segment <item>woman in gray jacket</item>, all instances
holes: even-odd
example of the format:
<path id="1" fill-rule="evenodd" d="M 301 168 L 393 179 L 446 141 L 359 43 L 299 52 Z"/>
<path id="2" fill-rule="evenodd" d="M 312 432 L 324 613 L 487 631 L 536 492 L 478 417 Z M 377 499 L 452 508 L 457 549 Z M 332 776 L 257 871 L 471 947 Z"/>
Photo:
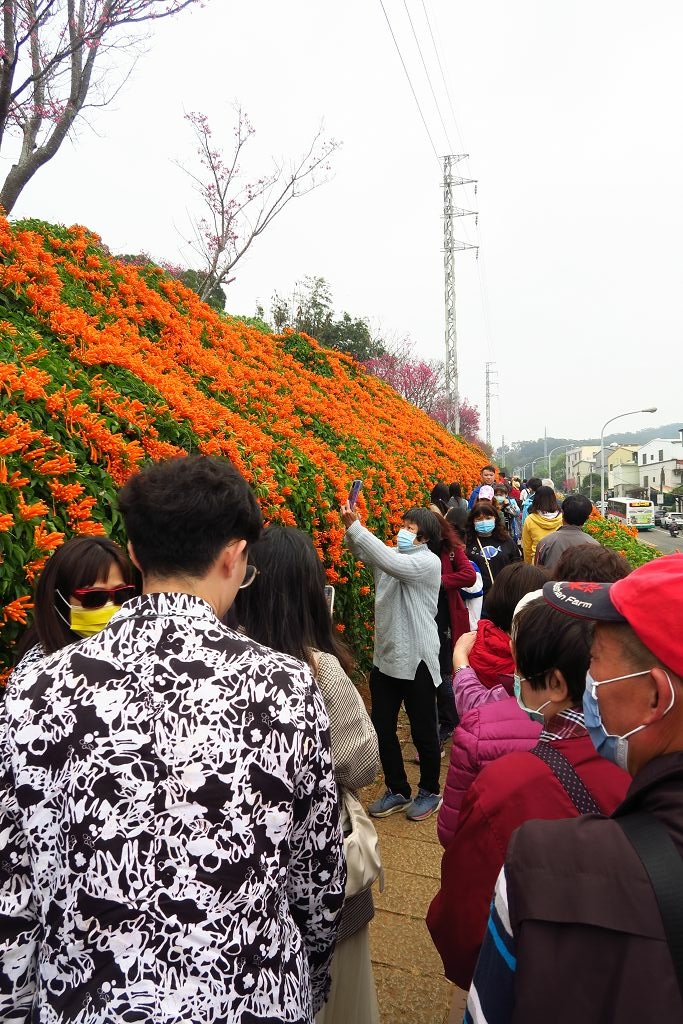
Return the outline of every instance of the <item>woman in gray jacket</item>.
<path id="1" fill-rule="evenodd" d="M 436 704 L 436 689 L 441 681 L 439 661 L 439 637 L 435 619 L 441 578 L 441 563 L 438 554 L 441 538 L 440 519 L 428 509 L 414 508 L 407 511 L 397 537 L 397 548 L 390 548 L 362 525 L 347 502 L 342 508 L 342 517 L 346 530 L 346 543 L 356 557 L 373 567 L 375 580 L 375 642 L 370 687 L 372 702 L 372 720 L 378 736 L 380 754 L 387 790 L 383 796 L 369 806 L 369 813 L 376 817 L 384 817 L 404 809 L 409 820 L 421 820 L 430 816 L 440 806 L 439 787 L 440 753 Z M 412 799 L 396 729 L 401 703 L 405 706 L 420 764 L 420 777 L 417 796 Z"/>

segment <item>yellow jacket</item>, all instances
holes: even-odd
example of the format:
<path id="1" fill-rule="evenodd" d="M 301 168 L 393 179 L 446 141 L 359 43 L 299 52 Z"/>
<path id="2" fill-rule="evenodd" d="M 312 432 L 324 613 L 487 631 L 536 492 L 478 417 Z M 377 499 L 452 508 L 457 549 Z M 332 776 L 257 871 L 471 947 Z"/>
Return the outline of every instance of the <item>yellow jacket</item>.
<path id="1" fill-rule="evenodd" d="M 562 526 L 562 515 L 559 511 L 552 518 L 537 512 L 529 513 L 525 520 L 522 535 L 522 544 L 524 561 L 529 564 L 533 564 L 537 545 L 544 537 L 548 536 Z"/>

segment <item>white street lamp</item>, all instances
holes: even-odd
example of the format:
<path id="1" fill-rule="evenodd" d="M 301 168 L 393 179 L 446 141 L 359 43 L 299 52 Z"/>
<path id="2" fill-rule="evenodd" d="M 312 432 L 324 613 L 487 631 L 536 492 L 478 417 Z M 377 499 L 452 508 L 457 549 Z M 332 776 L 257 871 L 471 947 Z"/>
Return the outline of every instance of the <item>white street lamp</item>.
<path id="1" fill-rule="evenodd" d="M 640 413 L 653 413 L 657 411 L 657 407 L 650 407 L 644 409 L 636 410 L 617 415 L 608 420 L 603 426 L 601 432 L 601 441 L 600 445 L 601 459 L 601 466 L 600 470 L 601 480 L 601 511 L 604 516 L 605 508 L 605 490 L 604 467 L 604 435 L 606 427 L 611 423 L 620 418 Z"/>
<path id="2" fill-rule="evenodd" d="M 576 447 L 575 443 L 570 444 L 557 446 L 551 450 L 548 455 L 548 478 L 552 480 L 551 467 L 551 458 L 554 453 L 555 452 L 563 449 L 566 450 Z"/>

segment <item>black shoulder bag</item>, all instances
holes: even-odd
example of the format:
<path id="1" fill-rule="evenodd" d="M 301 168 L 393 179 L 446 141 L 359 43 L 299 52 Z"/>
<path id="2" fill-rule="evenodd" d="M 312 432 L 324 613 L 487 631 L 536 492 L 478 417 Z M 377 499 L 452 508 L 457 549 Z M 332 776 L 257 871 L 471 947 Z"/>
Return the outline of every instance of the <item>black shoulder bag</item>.
<path id="1" fill-rule="evenodd" d="M 656 898 L 680 990 L 683 999 L 683 860 L 668 832 L 658 819 L 648 813 L 634 813 L 613 818 L 623 831 L 637 853 L 647 873 Z"/>

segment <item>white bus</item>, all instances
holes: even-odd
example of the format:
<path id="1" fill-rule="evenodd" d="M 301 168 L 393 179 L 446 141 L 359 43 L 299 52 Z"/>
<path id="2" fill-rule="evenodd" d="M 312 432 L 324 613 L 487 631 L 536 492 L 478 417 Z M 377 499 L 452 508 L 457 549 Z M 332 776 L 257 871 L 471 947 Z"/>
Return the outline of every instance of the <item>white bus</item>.
<path id="1" fill-rule="evenodd" d="M 634 527 L 639 530 L 647 530 L 655 527 L 653 502 L 643 499 L 623 498 L 612 498 L 607 501 L 606 518 L 616 520 L 627 526 Z"/>

